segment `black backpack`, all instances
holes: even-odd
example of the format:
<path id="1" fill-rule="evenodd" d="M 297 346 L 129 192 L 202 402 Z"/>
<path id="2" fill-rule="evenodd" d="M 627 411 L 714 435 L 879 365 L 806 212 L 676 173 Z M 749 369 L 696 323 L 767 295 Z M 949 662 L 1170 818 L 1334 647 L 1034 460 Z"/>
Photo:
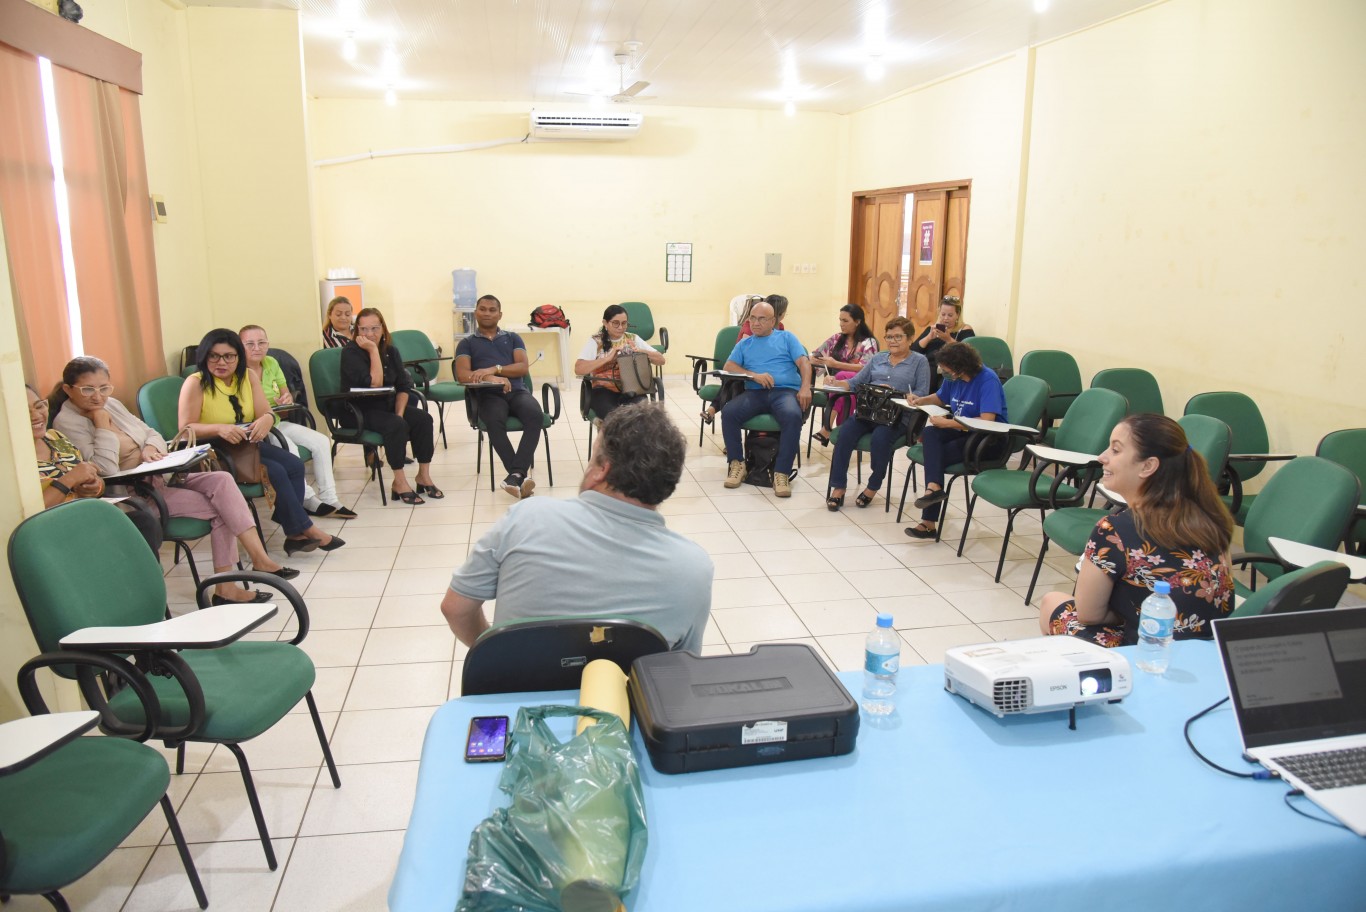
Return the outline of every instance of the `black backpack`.
<path id="1" fill-rule="evenodd" d="M 779 444 L 779 434 L 767 431 L 746 431 L 745 458 L 746 472 L 745 483 L 762 487 L 773 487 L 774 470 Z"/>
<path id="2" fill-rule="evenodd" d="M 529 326 L 536 328 L 558 327 L 569 328 L 571 324 L 561 307 L 548 304 L 540 306 L 533 310 L 530 317 Z"/>

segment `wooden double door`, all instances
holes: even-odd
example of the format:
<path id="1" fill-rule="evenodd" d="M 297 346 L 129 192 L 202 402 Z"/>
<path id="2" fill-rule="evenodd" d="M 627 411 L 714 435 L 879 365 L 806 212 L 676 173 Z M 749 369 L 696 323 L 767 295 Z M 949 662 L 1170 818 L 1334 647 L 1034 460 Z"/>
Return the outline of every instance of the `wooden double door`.
<path id="1" fill-rule="evenodd" d="M 862 306 L 870 327 L 880 340 L 885 322 L 902 313 L 914 323 L 916 336 L 935 319 L 940 299 L 947 294 L 963 297 L 970 190 L 970 181 L 904 187 L 854 194 L 849 300 Z"/>

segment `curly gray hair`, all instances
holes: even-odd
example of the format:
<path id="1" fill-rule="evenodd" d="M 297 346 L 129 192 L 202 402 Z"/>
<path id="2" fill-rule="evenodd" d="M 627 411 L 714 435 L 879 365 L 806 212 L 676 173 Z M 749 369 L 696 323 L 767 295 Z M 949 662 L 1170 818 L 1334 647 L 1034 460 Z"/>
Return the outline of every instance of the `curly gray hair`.
<path id="1" fill-rule="evenodd" d="M 686 440 L 659 403 L 639 402 L 614 409 L 604 421 L 593 457 L 594 461 L 608 466 L 605 482 L 624 495 L 651 506 L 660 504 L 673 493 L 681 476 L 687 448 Z"/>

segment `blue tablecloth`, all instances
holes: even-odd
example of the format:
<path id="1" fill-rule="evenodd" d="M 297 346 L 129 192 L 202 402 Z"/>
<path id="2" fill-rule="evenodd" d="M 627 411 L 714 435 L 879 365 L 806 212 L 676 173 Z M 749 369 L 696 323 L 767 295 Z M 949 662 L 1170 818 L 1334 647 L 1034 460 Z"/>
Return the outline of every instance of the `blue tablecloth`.
<path id="1" fill-rule="evenodd" d="M 1171 667 L 1164 678 L 1138 673 L 1134 693 L 1122 703 L 1079 709 L 1076 732 L 1068 730 L 1066 713 L 998 719 L 944 691 L 941 665 L 903 668 L 894 717 L 882 728 L 864 716 L 856 750 L 850 756 L 673 776 L 655 773 L 636 734 L 650 830 L 641 887 L 626 899 L 630 912 L 833 912 L 837 910 L 1131 910 L 1366 909 L 1366 841 L 1345 830 L 1304 819 L 1283 805 L 1284 783 L 1227 778 L 1196 760 L 1181 738 L 1184 720 L 1228 693 L 1212 642 L 1177 642 Z M 389 900 L 394 912 L 452 911 L 460 894 L 469 833 L 504 797 L 495 787 L 502 765 L 463 763 L 463 741 L 472 715 L 514 714 L 520 705 L 577 700 L 568 693 L 474 696 L 451 701 L 436 712 L 426 736 L 414 809 Z M 1245 770 L 1232 713 L 1226 704 L 1194 725 L 1194 741 L 1217 763 Z M 845 673 L 841 679 L 857 697 L 860 673 Z"/>

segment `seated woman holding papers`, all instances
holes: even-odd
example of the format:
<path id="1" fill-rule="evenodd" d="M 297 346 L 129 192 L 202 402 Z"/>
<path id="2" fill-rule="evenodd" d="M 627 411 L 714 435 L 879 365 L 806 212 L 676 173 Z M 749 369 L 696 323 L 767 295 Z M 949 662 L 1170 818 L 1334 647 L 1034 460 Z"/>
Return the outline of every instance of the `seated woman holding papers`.
<path id="1" fill-rule="evenodd" d="M 168 443 L 153 429 L 112 396 L 113 387 L 106 363 L 95 357 L 78 357 L 67 363 L 53 400 L 60 407 L 53 424 L 84 452 L 92 453 L 92 462 L 101 475 L 113 475 L 165 457 Z M 237 562 L 239 543 L 250 559 L 253 569 L 291 580 L 299 571 L 282 566 L 268 556 L 248 507 L 232 476 L 226 472 L 188 472 L 179 486 L 169 486 L 161 474 L 151 478 L 171 516 L 209 520 L 211 527 L 210 539 L 215 573 L 229 572 Z M 249 591 L 233 583 L 218 584 L 213 603 L 270 600 L 270 593 Z"/>
<path id="2" fill-rule="evenodd" d="M 943 490 L 945 468 L 962 460 L 969 430 L 955 419 L 961 417 L 1008 422 L 1003 385 L 993 370 L 984 366 L 977 351 L 966 343 L 954 342 L 946 345 L 938 352 L 938 365 L 943 381 L 937 392 L 907 400 L 914 406 L 931 405 L 948 409 L 948 415 L 930 417 L 921 438 L 924 454 L 925 493 L 914 502 L 922 511 L 922 522 L 905 530 L 907 535 L 919 539 L 934 539 L 942 503 L 947 496 Z M 1004 435 L 999 442 L 992 442 L 989 447 L 1003 448 L 1009 445 Z M 993 454 L 990 449 L 984 448 L 984 456 Z"/>
<path id="3" fill-rule="evenodd" d="M 435 486 L 429 470 L 434 451 L 433 422 L 429 414 L 417 404 L 413 395 L 414 385 L 395 346 L 381 312 L 375 308 L 363 308 L 357 316 L 355 338 L 343 348 L 340 366 L 341 388 L 345 391 L 388 388 L 388 395 L 357 396 L 351 401 L 361 413 L 366 429 L 379 433 L 384 439 L 385 457 L 394 475 L 390 493 L 395 500 L 410 505 L 425 504 L 422 494 L 435 500 L 443 498 L 445 494 Z M 406 450 L 410 441 L 418 467 L 415 492 L 404 471 Z"/>
<path id="4" fill-rule="evenodd" d="M 180 427 L 193 430 L 198 440 L 218 440 L 229 445 L 260 444 L 271 431 L 274 420 L 259 380 L 247 368 L 245 349 L 237 333 L 225 328 L 210 330 L 200 343 L 196 360 L 198 371 L 185 379 L 179 397 L 178 420 Z M 303 506 L 305 469 L 301 460 L 286 450 L 271 446 L 259 447 L 259 462 L 265 467 L 275 494 L 272 517 L 285 531 L 284 551 L 288 555 L 320 549 L 330 551 L 345 545 L 344 540 L 324 532 L 312 523 Z"/>
<path id="5" fill-rule="evenodd" d="M 840 426 L 832 458 L 829 478 L 830 492 L 826 503 L 829 510 L 836 511 L 843 505 L 849 460 L 861 436 L 872 432 L 871 461 L 867 486 L 856 499 L 857 507 L 866 508 L 880 488 L 897 442 L 904 434 L 911 415 L 906 414 L 895 424 L 888 427 L 853 415 Z M 886 324 L 883 335 L 888 349 L 874 355 L 862 369 L 847 380 L 827 380 L 827 385 L 856 389 L 864 383 L 889 386 L 903 393 L 920 397 L 929 391 L 930 369 L 926 357 L 910 351 L 911 322 L 903 317 L 895 317 Z"/>
<path id="6" fill-rule="evenodd" d="M 1099 520 L 1084 550 L 1074 596 L 1054 591 L 1042 597 L 1039 626 L 1044 634 L 1079 636 L 1109 648 L 1137 643 L 1140 606 L 1155 582 L 1168 581 L 1176 608 L 1175 638 L 1211 638 L 1213 619 L 1228 615 L 1234 607 L 1234 583 L 1229 551 L 1234 522 L 1210 478 L 1203 457 L 1190 447 L 1178 422 L 1152 413 L 1128 416 L 1113 430 L 1109 447 L 1099 456 L 1105 488 L 1126 499 L 1129 508 Z"/>

